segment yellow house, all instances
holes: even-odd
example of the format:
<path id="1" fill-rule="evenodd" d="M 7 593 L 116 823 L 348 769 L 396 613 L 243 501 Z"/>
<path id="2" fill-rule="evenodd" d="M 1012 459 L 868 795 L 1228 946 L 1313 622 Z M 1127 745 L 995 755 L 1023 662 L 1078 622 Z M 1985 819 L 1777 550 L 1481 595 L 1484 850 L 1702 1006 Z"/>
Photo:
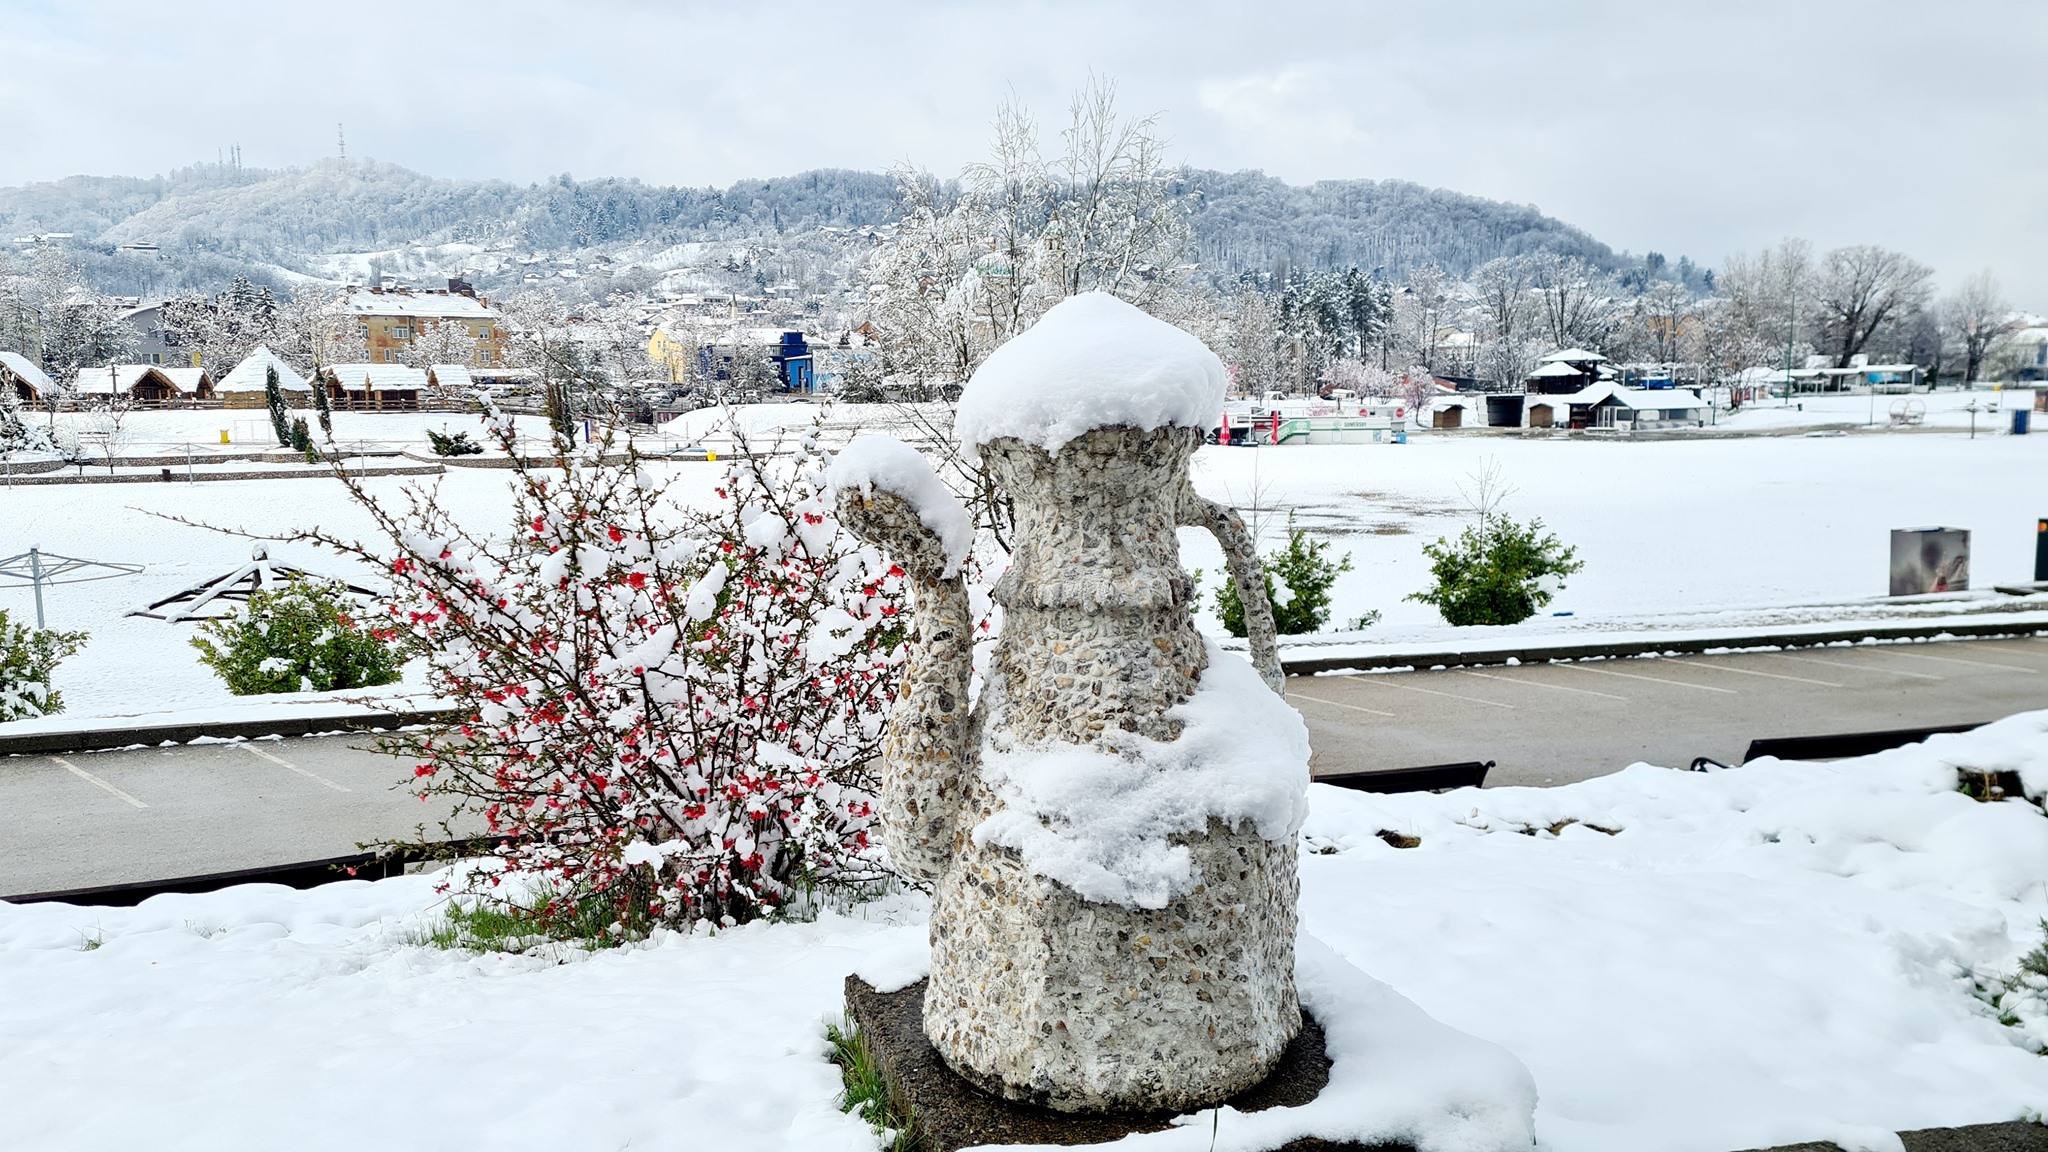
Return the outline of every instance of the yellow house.
<path id="1" fill-rule="evenodd" d="M 506 335 L 501 314 L 485 300 L 465 291 L 367 288 L 351 291 L 346 305 L 365 338 L 369 363 L 400 363 L 403 352 L 427 334 L 449 324 L 458 327 L 474 346 L 469 364 L 488 367 L 503 361 Z"/>

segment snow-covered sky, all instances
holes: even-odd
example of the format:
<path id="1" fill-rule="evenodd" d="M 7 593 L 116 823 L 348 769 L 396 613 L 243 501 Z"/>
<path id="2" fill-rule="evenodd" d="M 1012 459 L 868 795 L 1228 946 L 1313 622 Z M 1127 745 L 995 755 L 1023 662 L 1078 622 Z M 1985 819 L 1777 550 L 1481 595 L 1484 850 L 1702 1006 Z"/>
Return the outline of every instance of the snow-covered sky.
<path id="1" fill-rule="evenodd" d="M 2048 86 L 2040 82 L 2048 9 L 2040 0 L 1715 0 L 1709 3 L 1309 0 L 1135 2 L 1022 0 L 982 4 L 879 0 L 857 5 L 794 0 L 768 5 L 639 0 L 253 3 L 246 0 L 0 0 L 0 185 L 86 173 L 154 174 L 240 144 L 249 166 L 299 165 L 334 153 L 337 121 L 346 124 L 349 151 L 439 175 L 535 179 L 562 171 L 701 185 L 825 166 L 880 168 L 901 159 L 948 171 L 982 151 L 995 105 L 1013 91 L 1050 125 L 1091 72 L 1116 78 L 1126 110 L 1163 112 L 1175 159 L 1214 169 L 1260 168 L 1295 182 L 1341 177 L 1400 178 L 1538 206 L 1618 246 L 1710 262 L 1797 233 L 1824 247 L 1865 241 L 1901 248 L 1934 265 L 1947 283 L 1990 266 L 2020 304 L 2048 311 L 2048 229 L 2038 227 L 2048 175 Z"/>

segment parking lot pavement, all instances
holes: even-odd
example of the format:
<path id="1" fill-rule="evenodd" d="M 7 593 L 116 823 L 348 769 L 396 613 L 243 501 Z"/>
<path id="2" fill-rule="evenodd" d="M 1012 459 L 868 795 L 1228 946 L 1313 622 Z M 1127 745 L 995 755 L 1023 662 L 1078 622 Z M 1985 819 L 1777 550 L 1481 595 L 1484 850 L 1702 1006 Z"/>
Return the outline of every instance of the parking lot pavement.
<path id="1" fill-rule="evenodd" d="M 1384 769 L 1473 760 L 1495 760 L 1489 785 L 1566 783 L 1618 770 L 1638 760 L 1680 768 L 1700 754 L 1737 764 L 1751 739 L 1979 722 L 2048 705 L 2048 639 L 2012 639 L 1391 673 L 1291 677 L 1286 693 L 1309 723 L 1316 772 Z M 411 764 L 376 751 L 366 738 L 314 737 L 0 760 L 0 895 L 202 874 L 339 856 L 375 840 L 408 839 L 444 814 L 410 795 Z"/>
<path id="2" fill-rule="evenodd" d="M 1611 772 L 1637 761 L 1682 768 L 1698 755 L 1738 764 L 1751 739 L 1937 726 L 1986 721 L 2012 713 L 2048 707 L 2048 640 L 2028 638 L 1619 660 L 1400 673 L 1330 674 L 1289 679 L 1287 694 L 1309 722 L 1316 772 L 1383 769 L 1474 760 L 1496 760 L 1488 785 L 1564 784 Z"/>
<path id="3" fill-rule="evenodd" d="M 410 763 L 377 752 L 363 738 L 321 737 L 0 759 L 0 808 L 8 831 L 0 841 L 0 895 L 184 876 L 345 855 L 366 841 L 412 837 L 420 822 L 435 823 L 441 816 L 404 790 L 411 778 Z"/>

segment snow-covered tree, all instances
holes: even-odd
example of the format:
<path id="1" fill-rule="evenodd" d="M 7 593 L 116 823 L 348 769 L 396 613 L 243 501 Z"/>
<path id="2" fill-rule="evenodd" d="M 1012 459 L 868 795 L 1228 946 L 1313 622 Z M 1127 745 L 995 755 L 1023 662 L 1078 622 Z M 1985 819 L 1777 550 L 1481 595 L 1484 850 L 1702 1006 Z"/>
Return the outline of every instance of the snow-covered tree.
<path id="1" fill-rule="evenodd" d="M 471 365 L 476 363 L 479 342 L 464 321 L 424 319 L 415 322 L 415 335 L 401 352 L 400 361 L 410 366 L 422 368 L 443 364 Z"/>
<path id="2" fill-rule="evenodd" d="M 1987 269 L 1966 279 L 1941 302 L 1941 322 L 1958 344 L 1964 360 L 1964 382 L 1975 383 L 1987 359 L 1993 355 L 1998 345 L 2019 328 L 2019 322 L 1993 274 Z"/>
<path id="3" fill-rule="evenodd" d="M 1537 292 L 1542 336 L 1555 348 L 1582 347 L 1597 351 L 1603 348 L 1621 314 L 1616 302 L 1620 289 L 1613 277 L 1576 257 L 1561 257 L 1551 252 L 1534 255 L 1529 262 L 1531 281 Z"/>
<path id="4" fill-rule="evenodd" d="M 20 401 L 13 388 L 0 388 L 0 460 L 15 454 L 54 454 L 58 451 L 47 431 L 28 422 L 24 415 Z"/>
<path id="5" fill-rule="evenodd" d="M 270 348 L 289 363 L 314 369 L 334 364 L 366 362 L 367 344 L 364 330 L 347 309 L 344 291 L 333 285 L 305 280 L 294 287 L 290 295 L 277 306 Z"/>
<path id="6" fill-rule="evenodd" d="M 1103 290 L 1176 322 L 1197 309 L 1188 291 L 1189 204 L 1167 168 L 1155 116 L 1125 121 L 1115 111 L 1113 83 L 1097 80 L 1075 98 L 1057 156 L 1044 155 L 1036 123 L 1019 105 L 1001 107 L 990 159 L 970 166 L 956 185 L 911 168 L 898 172 L 903 216 L 870 261 L 870 278 L 881 290 L 873 305 L 886 370 L 913 388 L 963 383 L 988 353 L 1070 294 Z"/>
<path id="7" fill-rule="evenodd" d="M 1436 369 L 1447 314 L 1453 303 L 1451 296 L 1452 282 L 1442 269 L 1434 264 L 1422 264 L 1410 270 L 1397 304 L 1400 345 L 1410 358 L 1432 372 Z"/>
<path id="8" fill-rule="evenodd" d="M 1833 249 L 1825 256 L 1815 278 L 1816 295 L 1813 323 L 1816 343 L 1833 359 L 1835 367 L 1847 367 L 1851 358 L 1862 351 L 1889 326 L 1900 325 L 1926 306 L 1931 290 L 1932 270 L 1901 253 L 1869 245 Z"/>
<path id="9" fill-rule="evenodd" d="M 73 262 L 61 247 L 51 241 L 36 241 L 25 263 L 15 264 L 0 254 L 0 349 L 17 352 L 40 364 L 53 381 L 68 382 L 80 367 L 103 366 L 131 353 L 140 334 L 124 317 L 124 309 L 113 300 L 90 290 Z M 45 401 L 58 404 L 63 397 L 48 396 Z"/>
<path id="10" fill-rule="evenodd" d="M 1480 340 L 1475 375 L 1499 390 L 1517 388 L 1527 379 L 1537 352 L 1539 306 L 1534 293 L 1532 258 L 1524 253 L 1490 260 L 1476 268 L 1469 279 L 1477 298 Z"/>

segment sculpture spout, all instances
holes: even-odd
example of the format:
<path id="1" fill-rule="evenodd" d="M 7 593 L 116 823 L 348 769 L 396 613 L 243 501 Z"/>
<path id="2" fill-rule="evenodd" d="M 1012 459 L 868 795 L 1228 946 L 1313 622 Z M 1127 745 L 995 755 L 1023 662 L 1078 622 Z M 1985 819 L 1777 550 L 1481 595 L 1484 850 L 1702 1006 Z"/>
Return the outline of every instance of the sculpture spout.
<path id="1" fill-rule="evenodd" d="M 926 523 L 918 506 L 881 484 L 837 484 L 840 521 L 855 535 L 885 551 L 904 570 L 911 589 L 912 608 L 907 663 L 882 747 L 881 839 L 896 867 L 906 875 L 925 882 L 937 880 L 953 856 L 973 754 L 969 694 L 973 649 L 973 618 L 964 580 L 950 542 Z"/>

